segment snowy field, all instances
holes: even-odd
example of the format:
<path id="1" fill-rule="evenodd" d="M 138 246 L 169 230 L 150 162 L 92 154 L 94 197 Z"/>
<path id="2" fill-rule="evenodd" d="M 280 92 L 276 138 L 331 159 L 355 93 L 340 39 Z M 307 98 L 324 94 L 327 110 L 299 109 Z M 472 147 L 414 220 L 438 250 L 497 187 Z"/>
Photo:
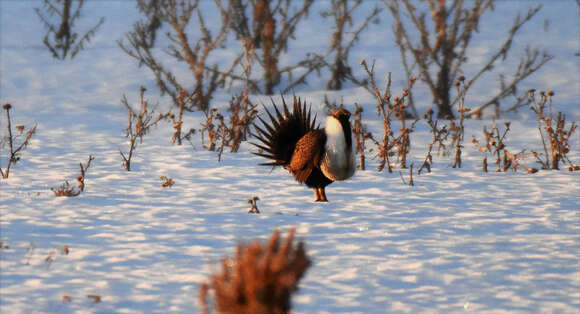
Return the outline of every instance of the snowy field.
<path id="1" fill-rule="evenodd" d="M 265 239 L 277 228 L 284 234 L 294 225 L 313 262 L 293 299 L 295 313 L 475 312 L 580 313 L 580 178 L 578 172 L 540 170 L 537 174 L 492 172 L 481 172 L 482 155 L 470 142 L 473 135 L 481 140 L 483 126 L 492 126 L 493 120 L 467 121 L 462 169 L 451 169 L 451 157 L 435 156 L 432 173 L 414 174 L 415 187 L 402 184 L 401 175 L 408 180 L 408 170 L 379 173 L 370 152 L 366 171 L 358 171 L 352 179 L 330 185 L 326 190 L 330 203 L 314 203 L 312 190 L 298 184 L 283 170 L 257 166 L 263 160 L 251 154 L 255 148 L 244 142 L 239 153 L 225 153 L 219 163 L 215 152 L 204 151 L 197 133 L 193 145 L 171 146 L 172 125 L 161 122 L 137 149 L 130 172 L 124 171 L 119 151 L 129 147 L 123 132 L 127 117 L 120 100 L 123 94 L 135 104 L 141 84 L 149 88 L 146 97 L 168 110 L 168 99 L 159 97 L 152 74 L 123 53 L 114 41 L 122 38 L 139 16 L 131 1 L 89 1 L 85 6 L 83 24 L 94 25 L 102 15 L 106 20 L 95 39 L 71 61 L 55 61 L 41 43 L 45 33 L 32 8 L 43 6 L 41 1 L 1 1 L 0 6 L 0 101 L 12 103 L 13 124 L 38 125 L 37 132 L 6 180 L 0 178 L 0 313 L 198 313 L 197 287 L 219 268 L 220 258 L 233 255 L 237 242 Z M 580 121 L 580 56 L 578 7 L 574 1 L 544 2 L 545 6 L 521 35 L 512 53 L 517 57 L 527 42 L 543 47 L 557 57 L 522 85 L 522 89 L 555 90 L 555 108 L 566 113 L 570 121 Z M 393 70 L 395 91 L 402 87 L 397 48 L 380 46 L 392 42 L 388 13 L 384 11 L 381 24 L 372 26 L 351 58 L 356 66 L 359 59 L 376 60 L 378 76 Z M 324 94 L 353 110 L 355 102 L 366 107 L 364 121 L 381 137 L 373 97 L 364 89 L 350 87 L 338 92 L 323 91 L 326 78 L 311 77 L 312 84 L 295 91 L 321 116 Z M 511 25 L 511 17 L 538 1 L 503 1 L 482 25 L 482 42 L 474 48 L 474 59 L 485 61 L 486 48 Z M 505 116 L 512 124 L 505 144 L 514 151 L 542 149 L 535 118 L 528 109 Z M 86 175 L 86 190 L 76 198 L 55 197 L 50 189 L 79 176 L 79 162 L 85 163 L 89 155 L 96 157 Z M 412 136 L 411 162 L 420 167 L 432 137 L 424 120 L 419 122 Z M 467 102 L 476 102 L 497 85 L 492 76 L 468 94 Z M 415 87 L 420 113 L 429 108 L 425 85 Z M 570 160 L 580 164 L 580 131 L 573 135 Z M 232 93 L 223 90 L 214 100 L 216 106 L 224 108 Z M 259 215 L 247 214 L 250 197 L 258 196 Z M 186 125 L 199 128 L 199 115 L 187 115 Z M 175 185 L 169 188 L 161 187 L 160 175 L 173 178 Z M 324 24 L 315 10 L 305 25 Z M 5 110 L 0 117 L 0 135 L 6 136 Z M 0 149 L 0 166 L 6 166 L 6 148 Z M 302 47 L 319 47 L 315 36 Z M 268 103 L 264 96 L 252 96 L 254 101 Z M 100 296 L 99 303 L 86 296 Z M 386 40 L 373 40 L 380 33 Z"/>

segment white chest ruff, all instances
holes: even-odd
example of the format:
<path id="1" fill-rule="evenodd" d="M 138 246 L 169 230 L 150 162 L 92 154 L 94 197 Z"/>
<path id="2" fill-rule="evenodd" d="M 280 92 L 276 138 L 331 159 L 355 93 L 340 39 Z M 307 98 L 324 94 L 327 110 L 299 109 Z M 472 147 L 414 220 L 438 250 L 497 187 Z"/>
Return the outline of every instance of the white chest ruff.
<path id="1" fill-rule="evenodd" d="M 321 164 L 321 169 L 324 175 L 333 181 L 344 180 L 352 177 L 355 171 L 355 162 L 352 147 L 347 147 L 342 126 L 338 120 L 331 116 L 328 116 L 326 123 L 325 131 L 327 138 L 325 149 L 326 151 Z"/>

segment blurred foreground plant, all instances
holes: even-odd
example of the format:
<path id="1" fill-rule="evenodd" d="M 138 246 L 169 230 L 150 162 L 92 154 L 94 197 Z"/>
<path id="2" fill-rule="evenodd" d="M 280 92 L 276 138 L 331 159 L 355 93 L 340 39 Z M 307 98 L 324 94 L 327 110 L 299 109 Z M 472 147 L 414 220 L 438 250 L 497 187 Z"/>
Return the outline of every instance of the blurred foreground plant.
<path id="1" fill-rule="evenodd" d="M 306 254 L 303 243 L 299 242 L 295 247 L 292 242 L 296 231 L 292 227 L 284 243 L 280 246 L 280 235 L 278 231 L 274 232 L 267 244 L 263 245 L 257 241 L 249 245 L 238 244 L 235 259 L 227 258 L 222 261 L 222 272 L 213 275 L 208 283 L 202 283 L 200 288 L 199 299 L 203 313 L 210 313 L 207 300 L 210 293 L 213 293 L 216 313 L 288 313 L 291 309 L 291 295 L 298 290 L 298 283 L 311 263 Z"/>

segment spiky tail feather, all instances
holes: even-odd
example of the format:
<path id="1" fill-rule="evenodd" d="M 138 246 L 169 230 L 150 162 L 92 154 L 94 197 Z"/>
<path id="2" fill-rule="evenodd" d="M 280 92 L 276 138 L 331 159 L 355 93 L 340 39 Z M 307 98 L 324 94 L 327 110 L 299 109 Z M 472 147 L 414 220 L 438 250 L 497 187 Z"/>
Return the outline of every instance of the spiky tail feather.
<path id="1" fill-rule="evenodd" d="M 311 106 L 306 111 L 306 104 L 301 102 L 299 98 L 293 97 L 293 110 L 291 114 L 283 97 L 282 99 L 283 107 L 283 115 L 272 99 L 275 115 L 274 115 L 264 106 L 265 111 L 270 119 L 269 123 L 259 116 L 258 117 L 263 127 L 261 127 L 254 123 L 254 127 L 258 133 L 252 135 L 262 143 L 250 143 L 262 151 L 253 154 L 272 160 L 272 162 L 262 163 L 259 165 L 280 166 L 285 166 L 289 164 L 297 143 L 306 133 L 315 128 L 316 116 L 311 120 Z"/>

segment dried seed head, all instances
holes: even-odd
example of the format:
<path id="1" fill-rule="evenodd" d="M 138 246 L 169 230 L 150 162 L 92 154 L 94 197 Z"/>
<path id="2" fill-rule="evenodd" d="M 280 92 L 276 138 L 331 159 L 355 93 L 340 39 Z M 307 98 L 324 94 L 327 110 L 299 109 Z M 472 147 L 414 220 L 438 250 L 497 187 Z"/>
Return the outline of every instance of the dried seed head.
<path id="1" fill-rule="evenodd" d="M 2 107 L 3 107 L 3 109 L 7 110 L 11 109 L 11 104 L 8 103 L 4 103 Z"/>

